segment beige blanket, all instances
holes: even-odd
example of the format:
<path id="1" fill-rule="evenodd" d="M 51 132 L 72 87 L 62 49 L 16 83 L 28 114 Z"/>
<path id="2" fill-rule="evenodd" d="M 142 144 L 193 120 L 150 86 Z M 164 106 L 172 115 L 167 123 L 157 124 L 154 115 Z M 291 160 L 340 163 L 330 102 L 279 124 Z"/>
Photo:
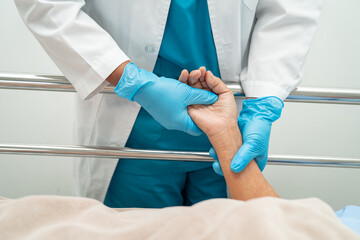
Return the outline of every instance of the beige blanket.
<path id="1" fill-rule="evenodd" d="M 205 201 L 190 207 L 172 207 L 161 209 L 112 209 L 95 200 L 72 197 L 42 196 L 31 196 L 15 200 L 0 200 L 0 239 L 86 239 L 154 239 L 158 240 L 189 239 L 297 239 L 305 240 L 310 239 L 324 239 L 328 240 L 335 239 L 360 239 L 358 235 L 351 231 L 338 220 L 330 207 L 319 199 L 287 200 L 271 198 L 263 198 L 244 202 L 227 199 L 217 199 Z"/>

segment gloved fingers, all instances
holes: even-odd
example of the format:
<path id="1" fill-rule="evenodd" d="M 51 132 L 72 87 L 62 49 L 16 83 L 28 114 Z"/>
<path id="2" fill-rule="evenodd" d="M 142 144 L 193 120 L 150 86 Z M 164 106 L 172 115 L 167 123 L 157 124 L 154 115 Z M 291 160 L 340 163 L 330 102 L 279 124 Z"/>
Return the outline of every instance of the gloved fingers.
<path id="1" fill-rule="evenodd" d="M 189 134 L 194 136 L 198 136 L 202 134 L 203 133 L 201 129 L 194 123 L 189 114 L 186 114 L 186 122 L 185 120 L 186 125 L 185 132 Z"/>
<path id="2" fill-rule="evenodd" d="M 223 174 L 219 161 L 215 161 L 212 165 L 214 172 L 219 175 L 223 176 Z"/>
<path id="3" fill-rule="evenodd" d="M 216 94 L 219 95 L 226 92 L 230 91 L 229 89 L 221 79 L 213 75 L 211 71 L 207 71 L 206 74 L 205 81 L 210 90 Z"/>
<path id="4" fill-rule="evenodd" d="M 188 86 L 188 82 L 189 74 L 188 72 L 185 68 L 181 73 L 178 80 L 183 83 L 187 84 Z"/>
<path id="5" fill-rule="evenodd" d="M 223 176 L 223 174 L 220 164 L 218 160 L 218 157 L 214 148 L 212 148 L 214 147 L 210 148 L 209 153 L 210 157 L 211 157 L 216 160 L 212 165 L 213 168 L 216 174 Z"/>
<path id="6" fill-rule="evenodd" d="M 257 156 L 256 158 L 255 156 L 255 160 L 260 170 L 260 171 L 264 171 L 263 170 L 265 167 L 267 163 L 268 156 L 268 152 L 265 153 L 265 154 Z"/>
<path id="7" fill-rule="evenodd" d="M 214 148 L 212 146 L 209 151 L 209 153 L 210 157 L 211 157 L 216 160 L 218 161 L 218 157 L 216 152 Z"/>
<path id="8" fill-rule="evenodd" d="M 209 105 L 214 103 L 218 100 L 218 96 L 215 94 L 211 92 L 205 90 L 194 88 L 188 87 L 191 88 L 189 92 L 187 97 L 184 102 L 186 106 L 197 104 Z"/>
<path id="9" fill-rule="evenodd" d="M 245 142 L 238 151 L 232 160 L 230 167 L 232 171 L 237 173 L 242 171 L 249 163 L 249 162 L 257 156 L 257 154 L 254 150 L 253 146 Z"/>

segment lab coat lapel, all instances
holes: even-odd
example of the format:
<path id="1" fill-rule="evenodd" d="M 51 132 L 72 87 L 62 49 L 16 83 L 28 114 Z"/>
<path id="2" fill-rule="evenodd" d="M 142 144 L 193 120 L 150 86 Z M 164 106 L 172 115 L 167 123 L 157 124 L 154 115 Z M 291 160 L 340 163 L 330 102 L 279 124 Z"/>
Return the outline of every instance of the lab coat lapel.
<path id="1" fill-rule="evenodd" d="M 239 78 L 235 79 L 233 73 L 233 69 L 238 69 L 241 64 L 241 59 L 237 56 L 240 56 L 240 35 L 241 30 L 239 26 L 240 20 L 240 1 L 234 0 L 216 1 L 218 0 L 208 0 L 208 5 L 211 24 L 213 36 L 216 48 L 220 72 L 222 80 L 227 83 L 232 82 L 239 82 Z"/>

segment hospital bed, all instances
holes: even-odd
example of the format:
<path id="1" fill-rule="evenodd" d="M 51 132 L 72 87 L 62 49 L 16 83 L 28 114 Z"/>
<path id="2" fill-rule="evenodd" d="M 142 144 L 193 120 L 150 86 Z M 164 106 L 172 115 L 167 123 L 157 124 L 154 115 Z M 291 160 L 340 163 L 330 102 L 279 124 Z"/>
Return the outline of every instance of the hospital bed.
<path id="1" fill-rule="evenodd" d="M 228 231 L 235 233 L 227 239 L 238 238 L 236 231 L 240 229 L 239 225 L 244 226 L 244 231 L 255 228 L 260 224 L 259 220 L 250 218 L 257 214 L 264 222 L 277 224 L 277 227 L 283 224 L 283 229 L 281 235 L 273 235 L 275 227 L 270 225 L 266 225 L 267 234 L 257 231 L 240 233 L 249 234 L 249 238 L 259 239 L 263 236 L 279 239 L 286 239 L 297 234 L 301 237 L 314 235 L 314 229 L 308 226 L 315 223 L 294 218 L 286 219 L 289 215 L 277 216 L 277 221 L 281 218 L 282 222 L 276 222 L 271 215 L 265 215 L 273 210 L 274 215 L 280 212 L 285 213 L 291 209 L 293 215 L 298 214 L 299 218 L 304 217 L 319 217 L 315 226 L 321 226 L 325 229 L 317 229 L 317 234 L 325 234 L 323 239 L 357 239 L 356 235 L 339 225 L 331 209 L 324 203 L 313 200 L 275 200 L 262 200 L 245 203 L 245 208 L 229 199 L 222 203 L 211 200 L 195 207 L 196 211 L 189 210 L 188 215 L 183 215 L 180 219 L 178 214 L 173 215 L 175 210 L 165 210 L 155 215 L 165 217 L 158 220 L 165 226 L 168 226 L 169 218 L 178 218 L 176 231 L 169 231 L 167 227 L 163 227 L 165 239 L 175 239 L 174 235 L 179 236 L 194 233 L 185 229 L 177 228 L 183 223 L 201 220 L 196 228 L 201 229 L 211 226 L 212 234 L 219 233 L 223 237 Z M 12 154 L 50 156 L 85 157 L 94 157 L 114 159 L 118 158 L 127 159 L 169 160 L 178 161 L 197 161 L 210 162 L 214 160 L 205 152 L 169 151 L 122 148 L 115 148 L 100 146 L 66 146 L 44 145 L 32 145 L 0 143 L 0 154 Z M 73 198 L 50 197 L 46 199 L 39 197 L 30 197 L 7 203 L 15 212 L 12 217 L 25 220 L 21 224 L 29 227 L 31 231 L 23 233 L 26 234 L 33 233 L 31 229 L 32 220 L 31 216 L 42 211 L 54 211 L 50 206 L 68 206 L 70 202 L 79 202 L 79 206 L 89 207 L 86 213 L 101 209 L 100 215 L 112 213 L 103 206 L 85 199 Z M 7 89 L 47 91 L 74 92 L 73 86 L 62 76 L 15 74 L 0 74 L 0 89 Z M 342 89 L 298 87 L 285 101 L 291 102 L 360 105 L 360 89 Z M 276 154 L 278 155 L 269 155 L 268 164 L 273 165 L 287 165 L 325 167 L 360 168 L 360 158 L 302 155 Z M 229 206 L 235 204 L 232 210 L 227 209 L 228 213 L 238 212 L 242 219 L 236 219 L 240 222 L 230 221 L 233 226 L 228 225 L 229 229 L 225 231 L 211 221 L 207 223 L 205 219 L 211 219 L 215 221 L 218 217 L 214 215 L 200 218 L 195 214 L 201 207 L 206 212 L 205 204 L 212 209 L 216 206 L 220 209 L 224 206 Z M 95 236 L 93 232 L 89 230 L 90 226 L 99 231 L 104 231 L 102 236 L 107 233 L 116 233 L 114 229 L 101 228 L 99 224 L 96 228 L 85 220 L 81 222 L 75 222 L 70 226 L 73 231 L 82 234 L 86 233 L 90 236 Z M 117 211 L 109 215 L 106 219 L 122 220 L 114 216 L 125 216 L 123 218 L 129 223 L 131 216 L 141 218 L 150 213 L 143 210 L 140 215 L 125 212 L 121 215 Z M 42 233 L 54 234 L 58 229 L 60 222 L 55 222 L 51 226 L 50 221 L 46 227 L 40 225 Z M 238 85 L 227 85 L 238 99 L 244 97 L 242 90 Z M 74 211 L 67 216 L 78 220 L 78 216 L 85 216 L 84 212 L 79 212 Z M 103 90 L 104 94 L 113 94 L 113 87 L 108 87 Z M 4 218 L 4 211 L 0 211 L 0 223 L 5 222 Z M 271 211 L 258 211 L 268 204 Z M 28 206 L 23 212 L 15 210 L 24 205 Z M 4 206 L 5 200 L 0 200 L 0 209 Z M 148 228 L 155 229 L 150 221 L 143 224 L 150 224 Z M 247 212 L 252 205 L 257 211 Z M 334 232 L 326 232 L 330 225 Z M 77 229 L 82 223 L 86 228 Z M 159 227 L 156 232 L 150 234 L 159 234 Z M 185 211 L 180 206 L 178 211 Z M 51 203 L 50 205 L 43 204 L 44 202 Z M 309 215 L 303 214 L 308 210 Z M 308 205 L 308 207 L 302 209 L 300 208 Z M 192 214 L 194 214 L 194 219 L 191 218 Z M 138 231 L 135 235 L 140 236 Z M 233 215 L 228 217 L 233 219 Z M 213 239 L 218 239 L 215 235 Z M 214 230 L 216 225 L 218 229 Z M 204 234 L 204 231 L 198 234 Z"/>

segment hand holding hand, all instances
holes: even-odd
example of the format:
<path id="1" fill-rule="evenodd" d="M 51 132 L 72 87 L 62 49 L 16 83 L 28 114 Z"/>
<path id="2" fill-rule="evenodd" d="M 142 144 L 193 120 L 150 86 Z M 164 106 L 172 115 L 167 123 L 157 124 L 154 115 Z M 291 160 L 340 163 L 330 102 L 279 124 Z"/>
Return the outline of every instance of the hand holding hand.
<path id="1" fill-rule="evenodd" d="M 278 195 L 262 175 L 255 161 L 251 161 L 241 173 L 234 173 L 229 166 L 236 160 L 236 155 L 242 144 L 240 131 L 237 122 L 237 115 L 235 99 L 232 93 L 220 79 L 212 75 L 211 72 L 206 72 L 204 67 L 198 70 L 192 71 L 189 76 L 188 71 L 183 71 L 179 80 L 191 86 L 212 91 L 220 96 L 217 102 L 208 106 L 200 105 L 202 106 L 194 105 L 188 107 L 189 114 L 197 125 L 206 133 L 214 149 L 210 150 L 210 155 L 217 157 L 215 151 L 217 152 L 220 160 L 214 163 L 218 165 L 220 172 L 222 167 L 225 179 L 227 183 L 231 197 L 235 199 L 246 200 L 254 198 L 267 196 L 278 197 Z"/>
<path id="2" fill-rule="evenodd" d="M 238 122 L 244 143 L 235 156 L 230 166 L 233 172 L 241 172 L 249 163 L 254 158 L 261 172 L 265 167 L 267 162 L 268 154 L 269 141 L 272 123 L 280 117 L 282 108 L 284 106 L 282 101 L 276 97 L 265 97 L 261 98 L 244 100 L 242 110 L 238 119 Z M 216 161 L 213 165 L 215 173 L 222 175 L 220 164 Z M 210 150 L 210 155 L 217 160 L 216 154 L 214 150 Z"/>
<path id="3" fill-rule="evenodd" d="M 265 97 L 263 98 L 243 100 L 243 108 L 238 119 L 238 123 L 242 136 L 243 144 L 233 159 L 230 166 L 232 171 L 237 172 L 241 172 L 249 163 L 253 158 L 262 172 L 267 162 L 268 149 L 270 134 L 272 123 L 280 117 L 283 106 L 283 102 L 276 97 Z M 231 123 L 230 119 L 234 119 L 234 114 L 236 114 L 236 107 L 234 98 L 231 92 L 221 80 L 213 76 L 210 72 L 206 72 L 205 68 L 201 68 L 188 74 L 187 71 L 183 71 L 179 80 L 189 85 L 197 88 L 209 90 L 219 95 L 219 100 L 215 104 L 208 106 L 193 106 L 189 107 L 189 113 L 197 125 L 210 137 L 216 132 L 224 132 L 227 128 L 225 127 Z M 218 174 L 223 175 L 215 150 L 212 148 L 209 153 L 216 161 L 213 165 L 214 171 Z"/>
<path id="4" fill-rule="evenodd" d="M 188 107 L 188 112 L 194 121 L 207 135 L 211 143 L 214 147 L 221 155 L 222 160 L 221 165 L 230 171 L 230 164 L 234 156 L 241 145 L 241 136 L 237 121 L 237 110 L 234 95 L 220 79 L 216 77 L 210 72 L 206 72 L 205 68 L 203 67 L 198 70 L 194 70 L 189 74 L 185 69 L 182 73 L 179 80 L 191 86 L 211 91 L 217 94 L 219 98 L 217 102 L 211 105 L 206 106 L 204 105 L 194 105 Z M 220 162 L 216 161 L 213 166 L 218 166 L 221 172 Z M 215 153 L 214 148 L 210 154 Z"/>
<path id="5" fill-rule="evenodd" d="M 280 117 L 282 109 L 284 105 L 282 101 L 279 98 L 270 96 L 261 98 L 244 100 L 242 110 L 238 119 L 238 123 L 243 137 L 243 144 L 242 146 L 236 155 L 231 165 L 231 169 L 235 172 L 241 172 L 253 158 L 255 160 L 261 171 L 264 169 L 267 162 L 268 154 L 269 141 L 272 123 Z"/>
<path id="6" fill-rule="evenodd" d="M 128 63 L 125 68 L 121 78 L 114 91 L 119 96 L 133 101 L 134 100 L 138 103 L 156 120 L 167 129 L 183 131 L 195 136 L 202 134 L 202 131 L 198 128 L 190 117 L 187 111 L 187 106 L 195 104 L 211 104 L 216 102 L 218 98 L 216 94 L 201 89 L 193 88 L 183 83 L 171 78 L 159 77 L 152 73 L 142 69 L 139 69 L 134 63 Z"/>
<path id="7" fill-rule="evenodd" d="M 192 87 L 205 90 L 210 91 L 218 95 L 218 100 L 211 105 L 194 105 L 188 106 L 188 110 L 189 114 L 198 127 L 205 132 L 209 139 L 213 138 L 213 137 L 222 135 L 224 132 L 237 126 L 237 113 L 235 100 L 233 94 L 221 80 L 213 75 L 210 71 L 206 72 L 205 68 L 203 67 L 198 70 L 195 70 L 190 73 L 190 76 L 186 70 L 184 70 L 178 79 Z"/>

